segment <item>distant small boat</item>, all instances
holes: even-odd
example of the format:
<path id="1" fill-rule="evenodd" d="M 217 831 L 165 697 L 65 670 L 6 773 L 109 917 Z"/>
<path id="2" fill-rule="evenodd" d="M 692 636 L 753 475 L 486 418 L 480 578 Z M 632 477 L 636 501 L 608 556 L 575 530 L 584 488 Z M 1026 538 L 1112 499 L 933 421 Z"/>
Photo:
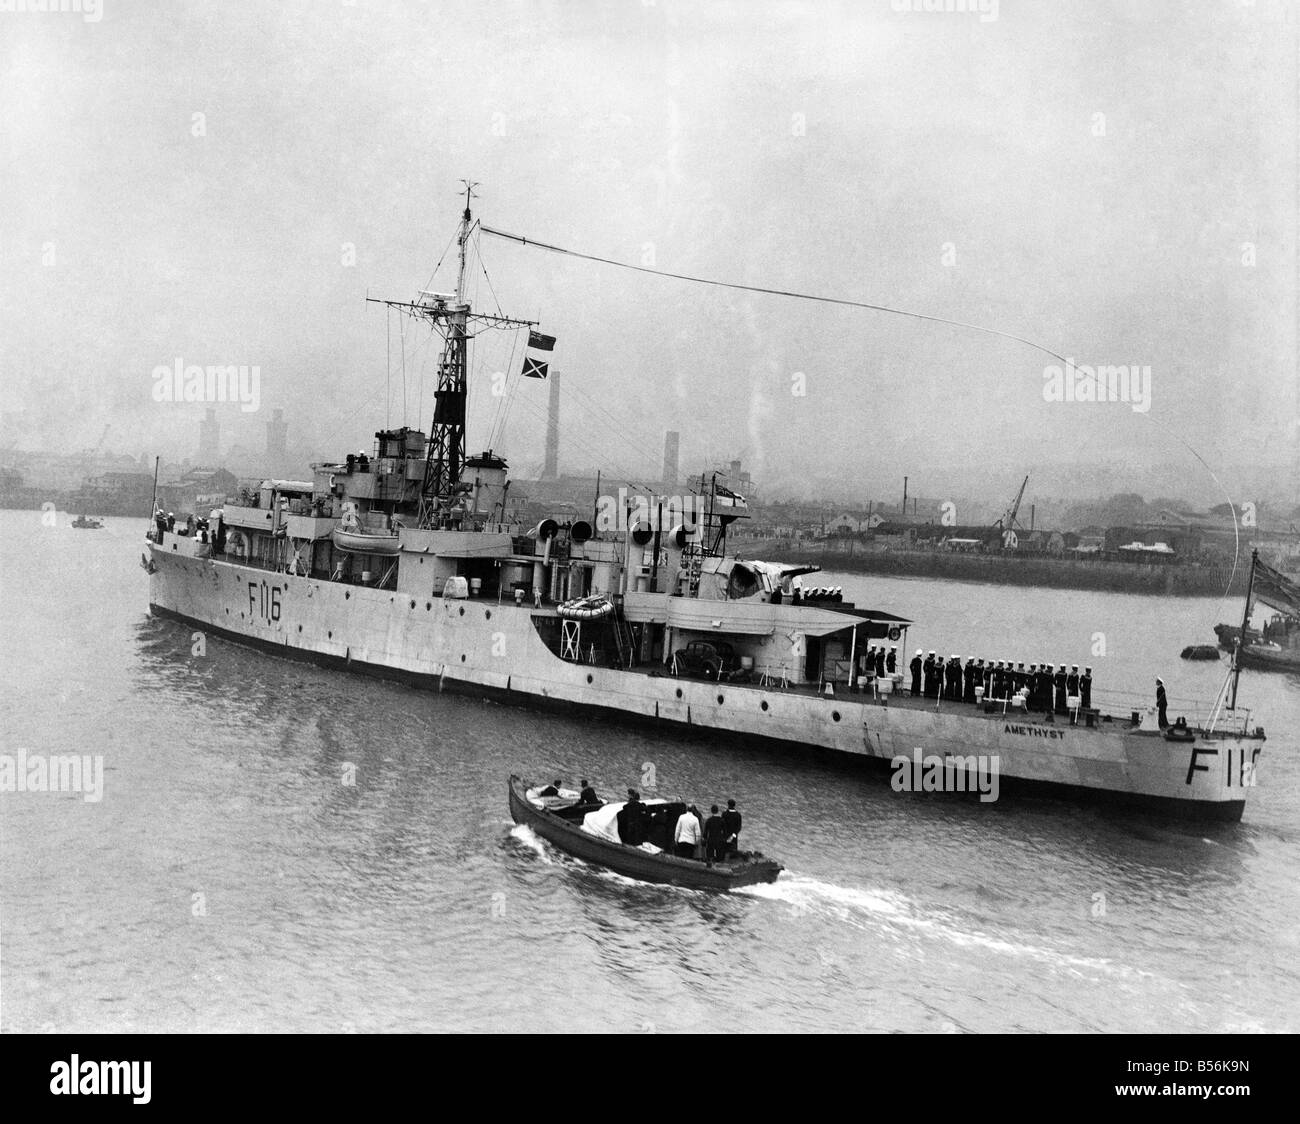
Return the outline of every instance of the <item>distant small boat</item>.
<path id="1" fill-rule="evenodd" d="M 102 529 L 104 526 L 103 521 L 83 515 L 73 520 L 72 527 L 79 529 Z"/>
<path id="2" fill-rule="evenodd" d="M 1279 644 L 1271 640 L 1265 640 L 1262 633 L 1254 629 L 1247 630 L 1247 643 L 1239 652 L 1240 666 L 1257 670 L 1269 670 L 1289 672 L 1300 671 L 1300 633 L 1292 628 L 1281 632 L 1282 637 L 1287 643 Z M 1222 648 L 1232 652 L 1241 633 L 1240 627 L 1219 623 L 1214 630 Z"/>
<path id="3" fill-rule="evenodd" d="M 686 808 L 685 803 L 668 801 L 646 805 L 649 843 L 664 844 L 653 851 L 614 841 L 583 828 L 585 816 L 609 805 L 585 805 L 542 798 L 530 799 L 528 785 L 516 774 L 509 779 L 509 801 L 512 818 L 570 855 L 635 879 L 699 889 L 725 891 L 742 886 L 775 881 L 783 866 L 757 852 L 742 852 L 712 866 L 701 860 L 679 858 L 671 853 L 671 827 Z"/>

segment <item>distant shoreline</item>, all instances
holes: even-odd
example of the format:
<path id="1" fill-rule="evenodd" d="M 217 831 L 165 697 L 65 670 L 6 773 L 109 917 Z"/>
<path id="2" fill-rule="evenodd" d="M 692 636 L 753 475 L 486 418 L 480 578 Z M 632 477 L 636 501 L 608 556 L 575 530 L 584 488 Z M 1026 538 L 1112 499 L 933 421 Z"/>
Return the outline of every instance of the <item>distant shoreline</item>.
<path id="1" fill-rule="evenodd" d="M 824 570 L 901 577 L 919 577 L 1001 584 L 1170 596 L 1202 596 L 1245 596 L 1248 565 L 1239 564 L 1235 576 L 1231 566 L 1193 566 L 1164 562 L 1137 562 L 951 552 L 942 550 L 870 549 L 855 543 L 851 551 L 837 542 L 788 544 L 778 540 L 760 539 L 728 543 L 739 555 L 781 561 L 795 561 L 820 565 Z"/>

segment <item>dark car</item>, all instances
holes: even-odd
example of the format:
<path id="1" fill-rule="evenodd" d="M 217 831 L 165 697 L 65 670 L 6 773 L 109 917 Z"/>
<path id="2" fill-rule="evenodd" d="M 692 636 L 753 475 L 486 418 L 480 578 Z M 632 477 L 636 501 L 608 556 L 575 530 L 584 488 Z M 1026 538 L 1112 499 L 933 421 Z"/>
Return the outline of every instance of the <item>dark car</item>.
<path id="1" fill-rule="evenodd" d="M 715 641 L 693 641 L 675 654 L 678 674 L 701 675 L 714 680 L 720 680 L 734 671 L 737 665 L 735 655 L 731 645 L 725 642 Z"/>

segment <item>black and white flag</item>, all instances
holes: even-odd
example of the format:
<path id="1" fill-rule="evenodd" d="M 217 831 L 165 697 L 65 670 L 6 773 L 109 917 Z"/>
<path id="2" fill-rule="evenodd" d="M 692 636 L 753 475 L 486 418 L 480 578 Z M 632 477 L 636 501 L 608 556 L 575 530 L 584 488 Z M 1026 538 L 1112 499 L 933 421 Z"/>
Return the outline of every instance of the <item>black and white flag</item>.
<path id="1" fill-rule="evenodd" d="M 524 377 L 543 379 L 547 378 L 549 357 L 554 348 L 555 338 L 530 329 L 522 373 Z M 531 354 L 534 352 L 544 353 L 540 355 Z"/>

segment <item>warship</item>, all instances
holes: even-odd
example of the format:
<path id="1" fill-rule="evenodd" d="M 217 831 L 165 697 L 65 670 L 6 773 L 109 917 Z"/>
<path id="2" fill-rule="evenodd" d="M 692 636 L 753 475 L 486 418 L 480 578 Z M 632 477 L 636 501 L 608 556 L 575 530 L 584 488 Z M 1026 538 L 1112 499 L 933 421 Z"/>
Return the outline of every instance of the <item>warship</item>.
<path id="1" fill-rule="evenodd" d="M 185 526 L 156 519 L 143 558 L 152 613 L 276 654 L 427 688 L 688 731 L 707 743 L 723 736 L 799 754 L 820 750 L 855 757 L 886 772 L 923 754 L 936 765 L 923 789 L 952 790 L 992 762 L 1003 795 L 1028 790 L 1079 800 L 1113 801 L 1179 817 L 1236 821 L 1254 784 L 1265 732 L 1236 706 L 1236 667 L 1203 716 L 1165 728 L 1151 706 L 1108 714 L 1072 696 L 1064 713 L 1035 709 L 1023 690 L 979 688 L 975 702 L 913 696 L 903 688 L 901 658 L 881 673 L 878 650 L 889 644 L 905 656 L 910 620 L 878 608 L 851 603 L 837 590 L 803 585 L 819 567 L 750 559 L 728 551 L 727 529 L 748 516 L 746 498 L 714 477 L 702 477 L 690 504 L 655 496 L 596 509 L 592 519 L 545 518 L 529 529 L 508 513 L 508 463 L 490 449 L 467 456 L 466 411 L 469 345 L 485 331 L 527 332 L 533 353 L 520 376 L 546 377 L 546 355 L 555 342 L 530 321 L 479 311 L 465 298 L 466 247 L 476 227 L 468 184 L 456 234 L 459 262 L 454 292 L 419 291 L 411 301 L 379 301 L 437 333 L 440 351 L 431 428 L 386 428 L 376 433 L 373 451 L 313 465 L 310 480 L 266 479 Z"/>

